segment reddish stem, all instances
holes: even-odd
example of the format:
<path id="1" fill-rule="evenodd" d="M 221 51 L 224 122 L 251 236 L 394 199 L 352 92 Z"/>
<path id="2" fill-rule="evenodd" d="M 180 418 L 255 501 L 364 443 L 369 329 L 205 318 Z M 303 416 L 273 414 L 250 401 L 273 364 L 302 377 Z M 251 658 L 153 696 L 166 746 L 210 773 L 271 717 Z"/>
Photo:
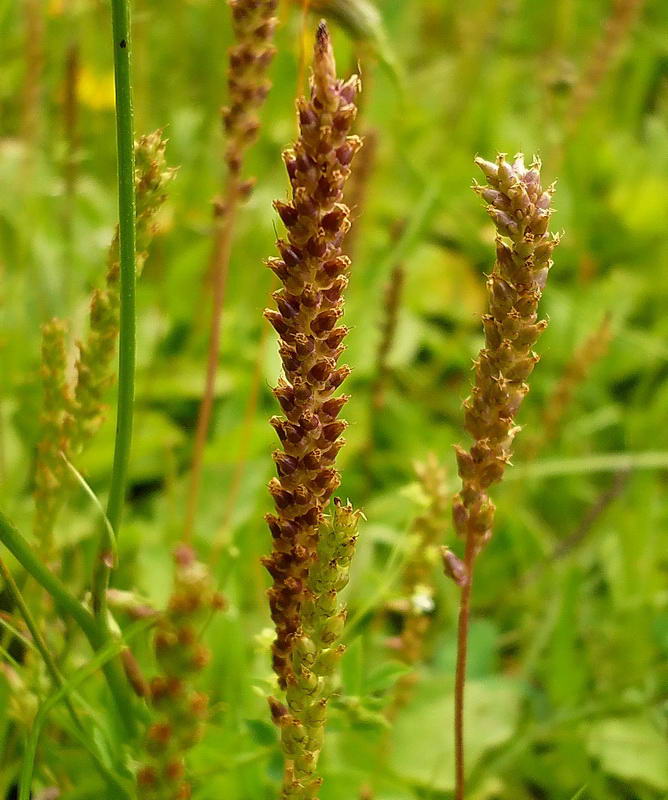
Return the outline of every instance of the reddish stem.
<path id="1" fill-rule="evenodd" d="M 466 542 L 464 562 L 466 570 L 467 578 L 461 589 L 459 609 L 457 645 L 457 661 L 456 666 L 455 689 L 454 728 L 455 746 L 455 800 L 464 800 L 465 794 L 464 751 L 464 707 L 470 612 L 470 603 L 473 581 L 473 572 L 476 554 L 475 549 L 475 537 L 469 533 Z"/>
<path id="2" fill-rule="evenodd" d="M 220 527 L 220 532 L 212 548 L 211 562 L 214 566 L 217 562 L 225 542 L 223 534 L 226 532 L 235 509 L 248 461 L 249 450 L 252 440 L 252 428 L 258 403 L 264 353 L 269 331 L 267 324 L 262 329 L 248 397 L 244 413 L 242 425 L 241 443 L 238 453 L 235 471 L 230 483 L 229 493 Z"/>
<path id="3" fill-rule="evenodd" d="M 204 450 L 209 429 L 215 392 L 215 384 L 219 357 L 221 325 L 229 268 L 234 223 L 239 197 L 239 180 L 232 178 L 229 183 L 221 214 L 216 220 L 215 235 L 210 263 L 210 272 L 213 284 L 213 300 L 205 385 L 198 415 L 186 509 L 186 516 L 184 528 L 184 542 L 189 543 L 192 539 L 193 531 L 201 483 Z"/>

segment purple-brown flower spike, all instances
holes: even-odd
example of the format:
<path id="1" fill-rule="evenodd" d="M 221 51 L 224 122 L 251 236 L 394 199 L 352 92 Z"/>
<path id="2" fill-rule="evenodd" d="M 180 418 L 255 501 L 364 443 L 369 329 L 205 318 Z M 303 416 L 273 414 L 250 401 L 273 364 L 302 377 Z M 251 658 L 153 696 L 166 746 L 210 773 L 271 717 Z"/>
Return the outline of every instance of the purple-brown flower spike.
<path id="1" fill-rule="evenodd" d="M 313 563 L 323 511 L 340 481 L 334 464 L 346 423 L 337 418 L 346 398 L 333 396 L 350 371 L 347 366 L 336 366 L 347 330 L 341 323 L 344 291 L 348 282 L 349 260 L 341 254 L 342 241 L 350 225 L 348 208 L 342 203 L 343 190 L 354 154 L 362 144 L 358 137 L 348 135 L 356 113 L 355 98 L 360 86 L 356 75 L 344 82 L 336 78 L 334 58 L 327 28 L 323 21 L 319 26 L 315 46 L 310 99 L 300 98 L 297 104 L 300 135 L 292 148 L 283 153 L 291 186 L 290 203 L 276 202 L 275 207 L 287 230 L 287 239 L 277 241 L 280 258 L 269 259 L 268 265 L 284 284 L 273 296 L 278 310 L 266 310 L 265 315 L 279 335 L 284 375 L 274 392 L 285 416 L 271 418 L 282 448 L 274 453 L 278 476 L 268 485 L 277 511 L 267 517 L 274 543 L 273 553 L 263 561 L 275 582 L 269 592 L 271 614 L 277 629 L 272 661 L 282 689 L 294 678 L 290 655 L 294 638 L 300 629 L 300 611 L 309 567 Z"/>
<path id="2" fill-rule="evenodd" d="M 465 427 L 475 441 L 469 451 L 457 446 L 456 453 L 462 488 L 453 501 L 454 528 L 466 541 L 464 561 L 455 558 L 447 551 L 443 554 L 445 571 L 461 587 L 458 620 L 454 713 L 455 765 L 455 800 L 465 800 L 464 730 L 464 702 L 471 593 L 476 556 L 492 536 L 495 507 L 487 493 L 489 486 L 501 480 L 511 456 L 513 439 L 519 429 L 513 422 L 529 387 L 526 382 L 539 358 L 531 349 L 548 323 L 537 316 L 537 309 L 552 263 L 551 255 L 559 237 L 548 233 L 553 187 L 543 190 L 540 181 L 540 162 L 536 160 L 527 168 L 521 153 L 510 163 L 502 153 L 493 164 L 478 157 L 475 161 L 486 177 L 487 186 L 474 187 L 487 203 L 487 210 L 497 228 L 495 266 L 487 281 L 488 313 L 482 317 L 486 343 L 475 362 L 475 380 L 471 395 L 465 402 Z"/>
<path id="3" fill-rule="evenodd" d="M 519 429 L 513 421 L 529 388 L 526 382 L 539 358 L 531 349 L 548 323 L 537 316 L 537 309 L 552 263 L 551 254 L 560 237 L 548 233 L 553 187 L 543 190 L 540 181 L 540 162 L 536 160 L 527 168 L 520 153 L 511 163 L 501 154 L 494 163 L 477 158 L 476 162 L 486 177 L 487 185 L 474 187 L 488 204 L 487 209 L 497 228 L 495 267 L 487 282 L 488 313 L 483 316 L 485 345 L 475 363 L 475 381 L 471 396 L 465 402 L 465 427 L 475 441 L 469 452 L 458 446 L 456 452 L 462 489 L 454 500 L 453 513 L 456 530 L 464 537 L 473 536 L 477 552 L 491 537 L 495 508 L 487 493 L 488 486 L 500 480 L 510 460 L 513 439 Z"/>

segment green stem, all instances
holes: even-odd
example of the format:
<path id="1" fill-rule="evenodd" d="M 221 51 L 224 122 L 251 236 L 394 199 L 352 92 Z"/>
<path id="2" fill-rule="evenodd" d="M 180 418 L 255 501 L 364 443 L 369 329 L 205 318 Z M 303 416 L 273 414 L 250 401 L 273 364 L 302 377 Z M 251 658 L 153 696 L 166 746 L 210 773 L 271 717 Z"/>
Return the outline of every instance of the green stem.
<path id="1" fill-rule="evenodd" d="M 33 639 L 34 644 L 42 657 L 56 689 L 63 688 L 63 678 L 33 617 L 10 571 L 4 561 L 0 558 L 0 571 L 6 586 L 14 601 Z M 75 725 L 83 730 L 81 721 L 69 698 L 65 698 L 65 703 Z"/>
<path id="2" fill-rule="evenodd" d="M 7 588 L 33 639 L 33 645 L 41 655 L 56 690 L 63 690 L 65 686 L 65 681 L 49 649 L 46 641 L 42 635 L 32 614 L 11 572 L 4 561 L 0 558 L 0 572 Z M 84 726 L 68 694 L 63 692 L 63 701 L 76 729 L 75 736 L 81 739 L 88 736 Z M 103 760 L 91 752 L 95 768 L 99 771 L 103 778 L 116 788 L 119 788 L 115 775 L 108 769 Z M 123 796 L 128 797 L 125 791 Z"/>
<path id="3" fill-rule="evenodd" d="M 39 561 L 34 550 L 4 514 L 0 510 L 0 540 L 32 577 L 49 593 L 57 607 L 63 612 L 69 614 L 77 623 L 88 640 L 93 650 L 99 650 L 113 639 L 108 627 L 96 620 L 83 604 L 71 595 L 59 579 Z M 128 733 L 133 735 L 136 729 L 134 713 L 134 700 L 117 659 L 105 664 L 103 668 L 104 674 L 115 702 L 118 713 Z"/>
<path id="4" fill-rule="evenodd" d="M 19 779 L 19 800 L 29 800 L 32 796 L 30 791 L 34 772 L 36 751 L 39 739 L 51 709 L 62 699 L 75 690 L 101 667 L 104 671 L 105 666 L 125 646 L 120 639 L 115 641 L 109 639 L 103 648 L 98 651 L 91 660 L 76 671 L 62 687 L 44 701 L 40 705 L 30 730 L 26 735 L 21 771 Z M 144 620 L 137 623 L 128 631 L 127 642 L 135 634 L 146 630 L 151 621 Z M 129 797 L 129 793 L 124 785 L 107 769 L 104 773 L 111 777 L 116 789 L 122 792 L 123 797 Z M 113 797 L 120 797 L 117 793 Z"/>
<path id="5" fill-rule="evenodd" d="M 115 446 L 110 491 L 107 507 L 107 517 L 114 532 L 118 536 L 125 495 L 133 426 L 136 332 L 135 287 L 136 279 L 135 256 L 135 230 L 136 218 L 134 178 L 134 130 L 132 96 L 130 11 L 129 0 L 111 0 L 112 11 L 118 168 L 120 299 L 118 395 Z M 113 540 L 108 530 L 103 528 L 101 538 L 101 548 L 93 579 L 92 595 L 94 615 L 107 627 L 107 612 L 106 595 L 113 563 Z"/>
<path id="6" fill-rule="evenodd" d="M 72 596 L 58 578 L 40 562 L 34 550 L 4 514 L 0 510 L 0 540 L 35 580 L 49 593 L 60 610 L 70 615 L 77 623 L 87 637 L 95 636 L 96 626 L 93 616 L 76 598 Z"/>

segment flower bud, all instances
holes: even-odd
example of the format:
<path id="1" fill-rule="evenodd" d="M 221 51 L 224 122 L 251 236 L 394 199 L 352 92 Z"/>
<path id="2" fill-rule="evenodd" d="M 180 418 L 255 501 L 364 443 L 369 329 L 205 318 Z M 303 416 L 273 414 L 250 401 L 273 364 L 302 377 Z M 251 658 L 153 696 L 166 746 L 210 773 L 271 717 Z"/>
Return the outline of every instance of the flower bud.
<path id="1" fill-rule="evenodd" d="M 331 644 L 340 638 L 344 628 L 347 615 L 347 611 L 343 610 L 342 611 L 326 620 L 321 629 L 320 634 L 320 639 L 323 644 Z"/>
<path id="2" fill-rule="evenodd" d="M 461 587 L 465 585 L 468 579 L 468 573 L 465 565 L 448 547 L 441 547 L 441 555 L 445 574 L 453 580 L 457 585 Z"/>
<path id="3" fill-rule="evenodd" d="M 478 167 L 482 170 L 485 176 L 492 185 L 495 185 L 498 175 L 498 168 L 497 164 L 485 160 L 479 157 L 476 157 L 475 162 Z"/>

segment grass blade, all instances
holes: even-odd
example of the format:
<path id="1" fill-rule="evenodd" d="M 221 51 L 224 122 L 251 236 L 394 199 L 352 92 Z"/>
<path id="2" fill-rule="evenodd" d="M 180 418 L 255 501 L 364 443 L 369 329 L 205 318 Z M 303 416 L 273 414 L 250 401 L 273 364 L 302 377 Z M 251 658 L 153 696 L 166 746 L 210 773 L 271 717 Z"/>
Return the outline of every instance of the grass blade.
<path id="1" fill-rule="evenodd" d="M 153 624 L 152 620 L 143 620 L 132 627 L 127 633 L 125 638 L 111 641 L 84 666 L 75 672 L 68 680 L 41 705 L 35 717 L 32 728 L 26 738 L 24 758 L 22 765 L 20 780 L 19 800 L 30 800 L 36 752 L 40 736 L 48 717 L 50 711 L 62 700 L 66 698 L 108 662 L 115 658 L 125 646 L 127 642 Z M 123 796 L 130 797 L 128 789 L 120 784 L 116 787 L 123 791 Z"/>

